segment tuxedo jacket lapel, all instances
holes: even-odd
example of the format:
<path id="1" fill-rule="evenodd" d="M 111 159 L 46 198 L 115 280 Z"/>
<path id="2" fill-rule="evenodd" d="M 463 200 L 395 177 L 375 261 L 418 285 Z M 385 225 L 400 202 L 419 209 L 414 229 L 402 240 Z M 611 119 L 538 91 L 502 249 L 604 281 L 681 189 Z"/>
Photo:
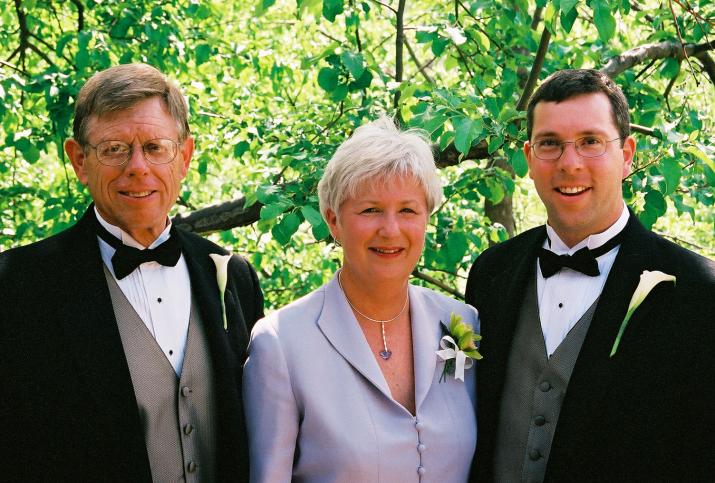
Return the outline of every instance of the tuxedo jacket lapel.
<path id="1" fill-rule="evenodd" d="M 65 286 L 57 287 L 56 303 L 58 312 L 56 319 L 61 326 L 64 337 L 64 343 L 77 362 L 77 377 L 84 379 L 86 387 L 103 414 L 110 420 L 110 425 L 117 429 L 111 436 L 124 447 L 129 461 L 144 465 L 148 473 L 149 465 L 133 387 L 102 266 L 103 265 L 93 225 L 91 206 L 83 217 L 69 232 L 62 259 L 56 261 L 66 283 Z"/>
<path id="2" fill-rule="evenodd" d="M 571 376 L 556 430 L 551 454 L 553 459 L 559 459 L 553 455 L 561 449 L 568 447 L 570 441 L 578 440 L 582 430 L 591 424 L 588 417 L 598 417 L 598 411 L 586 411 L 586 407 L 599 408 L 606 399 L 619 398 L 609 392 L 613 378 L 618 376 L 618 355 L 610 358 L 610 352 L 621 324 L 626 314 L 629 301 L 639 282 L 640 274 L 647 266 L 648 261 L 651 257 L 645 231 L 635 217 L 631 215 L 624 238 L 601 294 L 594 315 Z M 645 303 L 634 315 L 629 324 L 634 324 L 648 311 Z"/>

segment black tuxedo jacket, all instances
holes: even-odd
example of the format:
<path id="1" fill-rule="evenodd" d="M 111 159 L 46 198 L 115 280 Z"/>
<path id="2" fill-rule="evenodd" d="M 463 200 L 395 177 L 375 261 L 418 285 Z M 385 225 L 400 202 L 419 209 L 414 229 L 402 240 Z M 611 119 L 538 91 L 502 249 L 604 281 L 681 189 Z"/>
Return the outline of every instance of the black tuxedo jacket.
<path id="1" fill-rule="evenodd" d="M 57 236 L 0 254 L 0 437 L 2 441 L 0 477 L 1 481 L 117 481 L 128 482 L 151 481 L 150 468 L 136 401 L 104 274 L 91 208 L 78 223 Z M 228 253 L 216 245 L 196 235 L 178 230 L 190 275 L 192 293 L 204 321 L 216 380 L 218 412 L 218 472 L 221 481 L 245 481 L 248 474 L 247 444 L 241 399 L 242 365 L 245 359 L 250 327 L 263 315 L 263 298 L 254 270 L 240 257 L 231 258 L 226 296 L 228 331 L 224 330 L 221 304 L 215 269 L 210 253 Z"/>
<path id="2" fill-rule="evenodd" d="M 601 481 L 715 481 L 715 264 L 644 229 L 631 213 L 622 244 L 604 287 L 588 332 L 573 370 L 556 428 L 545 480 L 562 482 Z M 546 231 L 543 225 L 487 250 L 478 257 L 468 277 L 466 301 L 478 308 L 483 339 L 480 350 L 484 357 L 477 365 L 478 440 L 471 481 L 493 482 L 492 474 L 495 436 L 507 361 L 527 281 L 536 275 L 536 253 L 545 240 Z M 661 283 L 655 287 L 631 318 L 616 354 L 611 358 L 609 354 L 642 270 L 659 270 L 677 277 L 676 283 Z"/>

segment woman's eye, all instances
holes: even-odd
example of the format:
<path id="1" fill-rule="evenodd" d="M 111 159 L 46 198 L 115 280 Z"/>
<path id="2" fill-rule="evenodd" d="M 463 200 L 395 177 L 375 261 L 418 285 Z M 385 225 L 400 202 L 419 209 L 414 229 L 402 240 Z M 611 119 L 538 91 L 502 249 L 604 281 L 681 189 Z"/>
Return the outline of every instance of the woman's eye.
<path id="1" fill-rule="evenodd" d="M 379 210 L 377 208 L 371 207 L 372 208 L 367 208 L 362 211 L 362 213 L 377 213 Z"/>
<path id="2" fill-rule="evenodd" d="M 401 211 L 401 212 L 406 213 L 417 213 L 411 208 L 403 208 Z"/>

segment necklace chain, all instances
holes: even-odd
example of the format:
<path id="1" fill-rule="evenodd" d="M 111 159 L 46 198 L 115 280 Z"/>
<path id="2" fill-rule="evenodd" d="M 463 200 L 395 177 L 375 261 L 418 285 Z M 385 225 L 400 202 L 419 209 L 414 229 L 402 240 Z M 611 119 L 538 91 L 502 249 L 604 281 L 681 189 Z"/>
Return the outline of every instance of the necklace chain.
<path id="1" fill-rule="evenodd" d="M 366 315 L 354 306 L 348 297 L 343 288 L 341 281 L 341 273 L 338 273 L 338 282 L 340 287 L 343 292 L 348 303 L 352 309 L 356 311 L 359 315 L 372 322 L 384 324 L 395 320 L 401 316 L 405 310 L 407 306 L 409 299 L 409 290 L 406 294 L 405 301 L 401 309 L 397 315 L 389 319 L 385 320 L 374 319 Z"/>
<path id="2" fill-rule="evenodd" d="M 383 343 L 383 350 L 378 354 L 385 360 L 389 359 L 392 353 L 388 348 L 385 333 L 385 324 L 395 320 L 403 314 L 409 302 L 409 291 L 407 291 L 404 303 L 399 313 L 395 316 L 389 319 L 385 320 L 374 319 L 364 314 L 355 307 L 350 300 L 344 290 L 341 281 L 341 272 L 338 272 L 338 283 L 345 296 L 345 298 L 351 308 L 361 316 L 372 322 L 379 323 L 381 326 L 381 332 Z"/>

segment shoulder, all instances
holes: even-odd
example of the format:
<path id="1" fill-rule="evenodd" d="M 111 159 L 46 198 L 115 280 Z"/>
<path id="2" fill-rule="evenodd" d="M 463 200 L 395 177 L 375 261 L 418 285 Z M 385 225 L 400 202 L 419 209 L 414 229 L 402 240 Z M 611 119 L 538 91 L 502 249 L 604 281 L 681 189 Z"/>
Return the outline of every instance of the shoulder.
<path id="1" fill-rule="evenodd" d="M 251 339 L 266 337 L 289 339 L 293 337 L 299 337 L 316 326 L 316 322 L 320 316 L 325 303 L 325 285 L 314 291 L 268 315 L 264 318 L 258 321 L 253 329 Z"/>
<path id="2" fill-rule="evenodd" d="M 0 280 L 11 279 L 28 278 L 38 270 L 45 272 L 57 271 L 57 266 L 65 260 L 69 250 L 77 248 L 76 244 L 80 241 L 74 236 L 76 230 L 72 227 L 56 235 L 30 244 L 4 251 L 0 255 Z"/>
<path id="3" fill-rule="evenodd" d="M 491 263 L 498 263 L 504 260 L 513 258 L 515 254 L 520 254 L 537 243 L 545 237 L 545 229 L 543 225 L 528 230 L 520 234 L 486 249 L 476 258 L 475 265 L 488 265 Z"/>
<path id="4" fill-rule="evenodd" d="M 437 321 L 441 320 L 444 324 L 449 324 L 449 320 L 452 313 L 460 316 L 464 322 L 475 327 L 478 323 L 478 313 L 475 308 L 463 302 L 425 287 L 410 285 L 410 293 L 412 297 L 418 297 L 421 302 L 427 311 L 437 316 Z"/>

